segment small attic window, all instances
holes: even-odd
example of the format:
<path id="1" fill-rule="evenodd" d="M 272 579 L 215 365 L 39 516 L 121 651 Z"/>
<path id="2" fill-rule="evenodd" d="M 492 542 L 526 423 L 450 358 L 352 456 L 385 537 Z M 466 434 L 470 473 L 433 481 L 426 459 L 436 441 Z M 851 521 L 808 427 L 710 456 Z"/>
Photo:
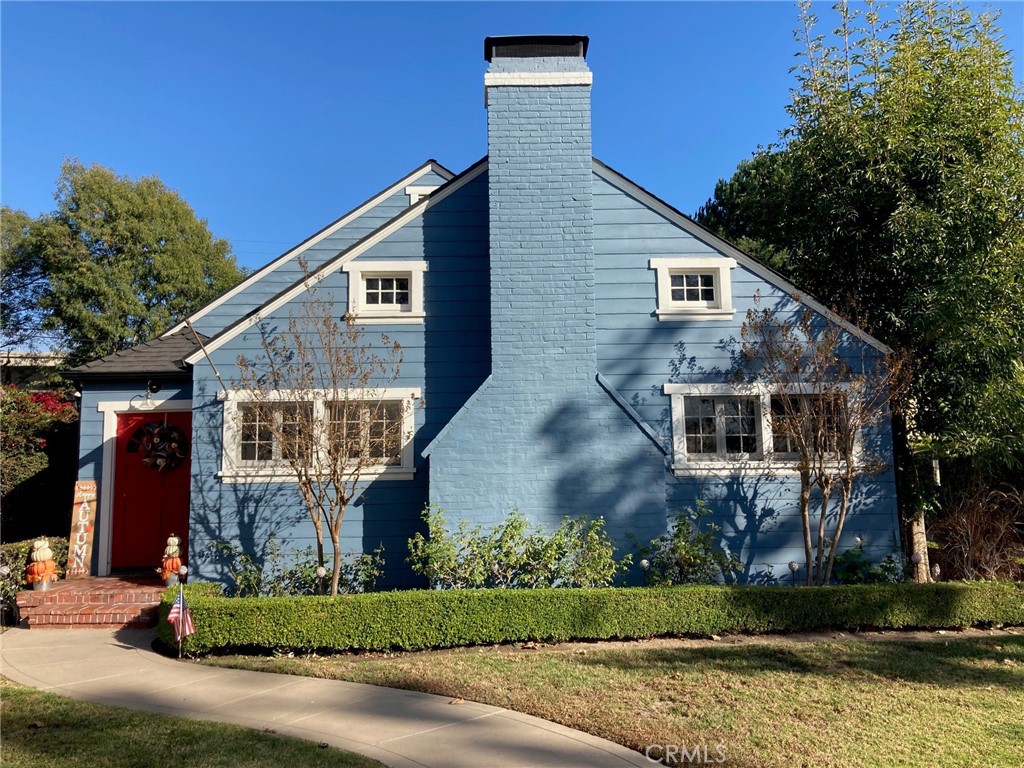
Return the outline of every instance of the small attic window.
<path id="1" fill-rule="evenodd" d="M 422 323 L 425 316 L 424 307 L 423 276 L 428 267 L 425 261 L 394 260 L 390 261 L 362 261 L 356 260 L 344 265 L 343 269 L 349 276 L 348 305 L 359 323 L 395 323 L 399 324 Z"/>
<path id="2" fill-rule="evenodd" d="M 673 258 L 650 259 L 649 268 L 656 271 L 657 295 L 657 317 L 663 321 L 698 320 L 730 318 L 736 313 L 732 303 L 731 280 L 731 271 L 737 265 L 734 259 L 722 257 L 677 257 Z"/>
<path id="3" fill-rule="evenodd" d="M 412 185 L 406 187 L 404 191 L 409 197 L 409 204 L 410 206 L 415 204 L 425 197 L 429 196 L 432 192 L 438 188 L 437 184 L 432 186 L 422 185 Z"/>

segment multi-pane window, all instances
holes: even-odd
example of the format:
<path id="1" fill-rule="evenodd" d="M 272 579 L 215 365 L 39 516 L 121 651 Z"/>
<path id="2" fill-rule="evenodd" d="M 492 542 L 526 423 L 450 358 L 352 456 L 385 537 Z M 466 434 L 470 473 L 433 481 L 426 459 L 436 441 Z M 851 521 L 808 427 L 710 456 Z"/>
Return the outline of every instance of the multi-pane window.
<path id="1" fill-rule="evenodd" d="M 775 454 L 796 456 L 801 452 L 799 440 L 801 431 L 809 435 L 806 444 L 813 451 L 823 448 L 825 453 L 836 453 L 842 413 L 841 400 L 820 395 L 792 395 L 787 398 L 776 396 L 771 397 L 771 426 Z"/>
<path id="2" fill-rule="evenodd" d="M 273 435 L 270 427 L 267 423 L 267 415 L 261 408 L 254 406 L 241 406 L 239 410 L 241 422 L 240 457 L 242 461 L 248 462 L 267 461 L 273 461 Z"/>
<path id="3" fill-rule="evenodd" d="M 263 480 L 275 482 L 295 482 L 297 469 L 323 475 L 339 468 L 347 473 L 358 469 L 359 477 L 398 480 L 410 480 L 416 473 L 413 443 L 415 428 L 415 404 L 421 397 L 421 389 L 412 387 L 391 387 L 381 391 L 357 389 L 347 390 L 275 391 L 270 401 L 246 391 L 231 392 L 224 400 L 222 468 L 218 475 L 226 484 Z"/>
<path id="4" fill-rule="evenodd" d="M 760 454 L 758 402 L 756 398 L 740 397 L 703 397 L 691 396 L 684 399 L 684 425 L 687 455 L 697 459 L 701 458 Z"/>
<path id="5" fill-rule="evenodd" d="M 734 259 L 716 256 L 710 257 L 692 255 L 649 259 L 649 267 L 656 272 L 656 314 L 661 321 L 672 322 L 684 322 L 721 319 L 732 317 L 735 313 L 732 301 L 732 271 L 737 266 Z"/>
<path id="6" fill-rule="evenodd" d="M 368 465 L 397 465 L 401 463 L 403 439 L 403 402 L 395 400 L 351 400 L 329 404 L 329 434 L 332 441 L 339 442 L 349 450 L 358 449 Z M 345 458 L 354 459 L 359 454 L 354 454 Z"/>
<path id="7" fill-rule="evenodd" d="M 312 417 L 312 403 L 282 402 L 271 404 L 252 404 L 239 406 L 240 426 L 239 457 L 243 462 L 282 462 L 310 452 L 309 427 Z"/>
<path id="8" fill-rule="evenodd" d="M 406 276 L 366 276 L 365 281 L 365 306 L 372 308 L 382 308 L 389 307 L 394 308 L 407 307 L 410 302 L 410 278 Z"/>
<path id="9" fill-rule="evenodd" d="M 711 273 L 680 273 L 670 273 L 671 299 L 673 303 L 690 304 L 699 304 L 709 307 L 716 306 L 715 274 Z"/>

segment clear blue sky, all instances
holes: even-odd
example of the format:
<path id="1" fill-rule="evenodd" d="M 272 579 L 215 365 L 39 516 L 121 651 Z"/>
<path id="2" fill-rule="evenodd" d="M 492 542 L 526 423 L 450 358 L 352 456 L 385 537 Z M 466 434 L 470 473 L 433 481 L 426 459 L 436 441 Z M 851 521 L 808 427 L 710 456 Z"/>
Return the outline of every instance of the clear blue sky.
<path id="1" fill-rule="evenodd" d="M 712 192 L 715 182 L 760 145 L 772 142 L 787 122 L 784 110 L 793 84 L 795 5 L 789 2 L 539 3 L 3 3 L 0 7 L 0 99 L 0 199 L 33 215 L 53 209 L 54 184 L 63 156 L 103 165 L 133 177 L 155 174 L 188 201 L 216 235 L 230 239 L 241 264 L 254 268 L 271 259 L 431 157 L 458 172 L 486 153 L 483 40 L 488 35 L 545 33 L 590 35 L 595 155 L 683 211 L 691 214 Z M 1013 50 L 1018 80 L 1024 79 L 1024 4 L 998 1 L 1007 47 Z M 833 26 L 828 1 L 817 12 Z"/>

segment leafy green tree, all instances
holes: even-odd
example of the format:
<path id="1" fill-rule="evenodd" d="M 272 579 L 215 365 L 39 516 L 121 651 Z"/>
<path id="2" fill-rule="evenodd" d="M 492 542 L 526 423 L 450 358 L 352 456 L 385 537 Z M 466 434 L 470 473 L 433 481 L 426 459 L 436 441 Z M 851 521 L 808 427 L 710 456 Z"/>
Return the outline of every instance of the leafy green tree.
<path id="1" fill-rule="evenodd" d="M 44 267 L 49 280 L 38 300 L 44 315 L 44 326 L 57 334 L 72 364 L 119 351 L 152 338 L 242 279 L 227 241 L 212 236 L 205 223 L 181 197 L 154 176 L 131 180 L 97 164 L 87 167 L 77 160 L 66 160 L 57 183 L 56 210 L 32 222 L 28 228 L 33 258 Z"/>
<path id="2" fill-rule="evenodd" d="M 24 212 L 1 206 L 0 211 L 0 348 L 34 348 L 33 342 L 38 338 L 41 319 L 38 303 L 47 285 L 46 272 L 38 246 L 33 237 L 33 219 Z"/>
<path id="3" fill-rule="evenodd" d="M 49 458 L 46 453 L 47 441 L 53 429 L 60 424 L 73 423 L 77 418 L 76 408 L 54 392 L 27 392 L 12 386 L 5 386 L 0 389 L 0 497 L 5 497 L 22 483 L 39 473 L 49 465 Z"/>
<path id="4" fill-rule="evenodd" d="M 837 27 L 831 36 L 822 36 L 808 3 L 801 4 L 799 39 L 804 48 L 793 103 L 787 108 L 793 121 L 777 146 L 761 150 L 728 181 L 722 181 L 697 219 L 731 239 L 754 244 L 754 252 L 771 255 L 800 286 L 841 310 L 854 306 L 861 324 L 891 346 L 910 351 L 917 371 L 905 400 L 906 432 L 913 441 L 948 456 L 966 455 L 983 464 L 1013 466 L 1024 458 L 1022 398 L 1005 398 L 1020 385 L 1024 345 L 1024 100 L 994 18 L 949 1 L 907 0 L 887 19 L 872 1 L 858 7 L 836 4 Z"/>

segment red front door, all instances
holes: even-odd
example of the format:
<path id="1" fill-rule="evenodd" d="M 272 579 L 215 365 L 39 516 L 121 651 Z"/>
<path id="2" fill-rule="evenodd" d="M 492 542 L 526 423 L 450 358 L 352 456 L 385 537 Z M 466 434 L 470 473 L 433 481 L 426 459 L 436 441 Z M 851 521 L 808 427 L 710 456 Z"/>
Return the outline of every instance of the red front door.
<path id="1" fill-rule="evenodd" d="M 183 557 L 187 552 L 191 441 L 191 412 L 152 412 L 120 414 L 118 420 L 114 466 L 113 536 L 111 558 L 111 569 L 155 569 L 160 565 L 167 538 L 173 533 L 182 538 L 181 550 Z"/>

